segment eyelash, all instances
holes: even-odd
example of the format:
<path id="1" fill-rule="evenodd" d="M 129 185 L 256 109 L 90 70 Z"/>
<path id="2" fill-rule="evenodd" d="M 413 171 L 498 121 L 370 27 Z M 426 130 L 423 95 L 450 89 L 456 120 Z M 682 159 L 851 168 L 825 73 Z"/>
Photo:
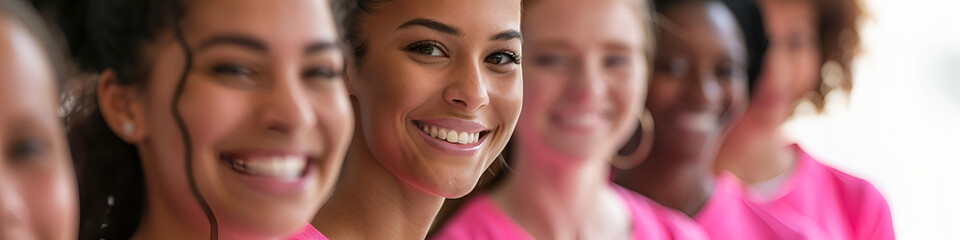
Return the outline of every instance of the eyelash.
<path id="1" fill-rule="evenodd" d="M 326 80 L 331 80 L 336 78 L 340 76 L 342 74 L 341 73 L 332 69 L 323 67 L 315 67 L 317 68 L 312 68 L 308 70 L 303 73 L 305 79 L 306 78 L 310 78 L 317 77 L 322 78 Z"/>
<path id="2" fill-rule="evenodd" d="M 29 138 L 14 142 L 9 151 L 11 159 L 15 159 L 21 161 L 30 161 L 37 158 L 42 157 L 46 153 L 48 148 L 48 144 L 43 140 L 36 138 Z"/>
<path id="3" fill-rule="evenodd" d="M 212 72 L 217 75 L 243 76 L 248 76 L 256 74 L 248 68 L 241 65 L 235 64 L 220 64 L 216 65 L 212 68 Z"/>
<path id="4" fill-rule="evenodd" d="M 515 64 L 521 64 L 522 60 L 522 56 L 514 52 L 507 50 L 501 50 L 487 56 L 487 58 L 499 54 L 501 54 L 507 57 L 508 57 L 509 61 Z"/>
<path id="5" fill-rule="evenodd" d="M 449 56 L 443 47 L 443 46 L 440 42 L 433 40 L 422 40 L 424 41 L 419 41 L 406 46 L 404 49 L 409 52 L 435 57 L 438 57 L 432 55 L 426 54 L 417 50 L 421 50 L 425 47 L 431 47 L 435 48 L 445 57 Z"/>
<path id="6" fill-rule="evenodd" d="M 433 40 L 425 40 L 421 41 L 418 41 L 403 47 L 403 50 L 416 54 L 422 55 L 430 57 L 449 57 L 449 55 L 441 43 L 437 41 Z M 501 65 L 506 63 L 495 63 L 487 62 L 488 59 L 494 56 L 501 55 L 506 57 L 508 61 L 518 65 L 522 63 L 522 56 L 512 51 L 508 50 L 499 50 L 485 57 L 484 57 L 483 61 L 487 63 Z M 440 51 L 438 55 L 423 52 L 426 47 L 430 47 L 435 48 L 436 51 Z"/>

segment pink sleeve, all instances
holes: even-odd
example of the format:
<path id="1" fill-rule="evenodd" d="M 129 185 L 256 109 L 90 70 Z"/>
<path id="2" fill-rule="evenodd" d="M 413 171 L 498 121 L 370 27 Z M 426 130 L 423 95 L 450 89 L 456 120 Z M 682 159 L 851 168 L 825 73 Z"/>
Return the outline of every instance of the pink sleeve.
<path id="1" fill-rule="evenodd" d="M 293 240 L 329 240 L 324 235 L 319 232 L 316 228 L 309 224 L 307 226 L 303 228 L 300 232 L 288 238 L 288 239 Z"/>
<path id="2" fill-rule="evenodd" d="M 530 240 L 535 239 L 511 219 L 485 194 L 480 194 L 467 202 L 449 221 L 444 224 L 440 231 L 430 238 L 432 240 Z"/>
<path id="3" fill-rule="evenodd" d="M 894 240 L 895 236 L 893 227 L 891 214 L 888 203 L 875 187 L 865 181 L 862 194 L 863 198 L 857 219 L 859 219 L 855 226 L 858 239 L 883 240 Z M 851 207 L 856 205 L 847 205 Z"/>

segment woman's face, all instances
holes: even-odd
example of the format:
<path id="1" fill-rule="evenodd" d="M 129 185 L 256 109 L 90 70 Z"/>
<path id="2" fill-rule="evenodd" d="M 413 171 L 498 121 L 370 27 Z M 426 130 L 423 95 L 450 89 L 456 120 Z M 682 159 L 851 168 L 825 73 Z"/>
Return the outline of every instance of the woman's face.
<path id="1" fill-rule="evenodd" d="M 663 13 L 665 18 L 658 31 L 658 50 L 650 83 L 650 94 L 647 100 L 647 105 L 654 119 L 655 131 L 653 154 L 665 155 L 671 159 L 700 157 L 705 149 L 718 143 L 728 123 L 741 112 L 747 102 L 747 64 L 746 51 L 737 22 L 729 10 L 720 1 L 681 3 L 669 8 Z"/>
<path id="2" fill-rule="evenodd" d="M 24 27 L 0 13 L 0 239 L 75 239 L 77 232 L 77 196 L 75 179 L 62 123 L 57 114 L 58 104 L 55 77 L 48 59 L 37 42 Z"/>
<path id="3" fill-rule="evenodd" d="M 744 116 L 744 126 L 774 130 L 792 115 L 795 107 L 799 102 L 805 93 L 815 90 L 819 81 L 820 63 L 821 59 L 818 38 L 816 13 L 812 1 L 806 0 L 765 0 L 759 2 L 763 14 L 765 29 L 771 39 L 761 79 L 755 90 L 749 111 Z"/>
<path id="4" fill-rule="evenodd" d="M 327 197 L 338 174 L 353 125 L 352 112 L 341 76 L 343 56 L 336 43 L 337 36 L 327 1 L 206 0 L 191 2 L 181 25 L 194 58 L 178 107 L 188 131 L 197 186 L 219 220 L 221 236 L 228 238 L 263 238 L 295 233 L 309 221 Z M 135 103 L 139 110 L 134 112 L 140 138 L 136 139 L 146 177 L 149 207 L 170 212 L 171 216 L 186 225 L 205 229 L 207 221 L 189 190 L 184 162 L 184 142 L 171 110 L 175 88 L 184 70 L 185 56 L 181 46 L 169 31 L 147 50 L 152 66 L 145 90 Z M 122 129 L 120 123 L 111 123 L 114 130 Z"/>
<path id="5" fill-rule="evenodd" d="M 523 67 L 525 71 L 523 112 L 518 123 L 519 147 L 541 159 L 605 159 L 611 156 L 636 126 L 638 113 L 644 102 L 646 79 L 648 75 L 647 62 L 644 53 L 644 35 L 638 14 L 628 1 L 615 0 L 589 1 L 560 0 L 533 3 L 524 10 L 523 31 L 527 57 Z"/>
<path id="6" fill-rule="evenodd" d="M 349 69 L 349 87 L 356 101 L 362 138 L 377 161 L 403 182 L 430 194 L 451 198 L 463 196 L 472 189 L 482 172 L 499 154 L 512 134 L 519 114 L 522 97 L 520 59 L 521 50 L 520 25 L 520 1 L 514 0 L 455 1 L 433 0 L 399 0 L 383 3 L 373 13 L 362 16 L 360 28 L 367 49 L 361 62 Z"/>

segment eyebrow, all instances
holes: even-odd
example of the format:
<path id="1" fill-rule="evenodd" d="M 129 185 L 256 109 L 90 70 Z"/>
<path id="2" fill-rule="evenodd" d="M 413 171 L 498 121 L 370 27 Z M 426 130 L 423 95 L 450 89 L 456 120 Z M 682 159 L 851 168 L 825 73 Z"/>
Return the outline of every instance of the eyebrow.
<path id="1" fill-rule="evenodd" d="M 324 51 L 331 50 L 342 50 L 340 45 L 333 41 L 326 40 L 323 40 L 312 43 L 305 48 L 305 55 L 309 55 Z"/>
<path id="2" fill-rule="evenodd" d="M 492 41 L 505 41 L 514 39 L 518 39 L 522 40 L 522 36 L 520 32 L 516 30 L 510 30 L 504 31 L 494 35 L 489 39 Z"/>
<path id="3" fill-rule="evenodd" d="M 212 37 L 205 41 L 201 43 L 197 49 L 198 51 L 218 45 L 232 45 L 249 49 L 260 52 L 265 52 L 268 50 L 267 46 L 263 42 L 256 38 L 248 36 L 243 35 L 231 34 L 226 35 L 219 35 Z"/>
<path id="4" fill-rule="evenodd" d="M 197 49 L 201 50 L 219 45 L 230 45 L 237 46 L 260 52 L 266 52 L 269 50 L 266 44 L 262 41 L 254 37 L 236 34 L 230 34 L 226 35 L 220 35 L 212 37 L 200 44 Z M 326 40 L 321 40 L 312 43 L 304 48 L 305 55 L 309 55 L 333 49 L 336 50 L 340 50 L 340 45 L 334 41 Z"/>
<path id="5" fill-rule="evenodd" d="M 463 36 L 461 29 L 435 20 L 423 18 L 417 18 L 408 21 L 404 23 L 397 27 L 397 30 L 408 28 L 416 26 L 420 26 L 424 27 L 447 34 L 456 36 L 461 37 Z"/>

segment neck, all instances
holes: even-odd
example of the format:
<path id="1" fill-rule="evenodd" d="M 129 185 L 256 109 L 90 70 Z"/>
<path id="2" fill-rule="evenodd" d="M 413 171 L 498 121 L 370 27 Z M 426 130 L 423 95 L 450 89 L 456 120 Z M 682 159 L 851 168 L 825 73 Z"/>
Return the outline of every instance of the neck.
<path id="1" fill-rule="evenodd" d="M 209 237 L 209 229 L 204 226 L 202 230 L 188 227 L 181 221 L 177 221 L 170 211 L 165 209 L 161 209 L 155 204 L 148 204 L 147 208 L 138 228 L 131 238 L 135 240 L 170 239 L 205 239 Z"/>
<path id="2" fill-rule="evenodd" d="M 209 220 L 197 202 L 191 196 L 188 207 L 184 208 L 184 204 L 163 196 L 158 192 L 161 187 L 158 183 L 168 176 L 155 175 L 150 171 L 144 171 L 146 202 L 143 216 L 137 229 L 131 238 L 137 240 L 168 239 L 174 239 L 199 240 L 210 239 L 210 229 Z M 220 218 L 218 229 L 218 238 L 223 239 L 278 239 L 282 237 L 252 231 L 248 228 L 238 227 L 232 227 Z M 158 159 L 148 159 L 149 156 L 156 156 L 152 150 L 141 148 L 144 154 L 141 156 L 145 163 L 157 163 Z M 153 167 L 145 165 L 144 167 Z"/>
<path id="3" fill-rule="evenodd" d="M 141 240 L 160 239 L 209 239 L 209 223 L 200 206 L 191 200 L 189 209 L 183 209 L 158 192 L 161 187 L 158 183 L 163 182 L 167 176 L 158 175 L 151 171 L 143 171 L 145 202 L 140 224 L 131 239 Z M 137 147 L 144 167 L 156 167 L 148 164 L 159 162 L 159 159 L 152 159 L 152 156 L 158 156 L 149 143 L 144 147 Z"/>
<path id="4" fill-rule="evenodd" d="M 502 188 L 495 191 L 493 195 L 494 201 L 499 205 L 522 227 L 538 239 L 571 239 L 578 238 L 580 233 L 587 232 L 594 236 L 607 232 L 628 229 L 630 221 L 628 212 L 622 201 L 609 185 L 610 167 L 606 158 L 590 159 L 564 159 L 560 157 L 534 156 L 520 150 L 513 157 L 516 166 L 513 173 Z"/>
<path id="5" fill-rule="evenodd" d="M 348 155 L 337 188 L 327 203 L 321 209 L 312 223 L 320 232 L 331 239 L 424 239 L 431 223 L 445 199 L 422 191 L 397 178 L 374 158 L 361 134 L 356 134 Z"/>
<path id="6" fill-rule="evenodd" d="M 727 139 L 725 144 L 717 159 L 719 168 L 730 171 L 745 183 L 752 184 L 767 181 L 788 172 L 793 166 L 796 160 L 796 153 L 787 147 L 788 142 L 779 129 L 759 130 L 750 131 L 749 126 L 743 127 L 737 126 Z"/>
<path id="7" fill-rule="evenodd" d="M 654 150 L 648 158 L 639 166 L 633 169 L 618 171 L 616 182 L 625 187 L 642 194 L 663 205 L 683 212 L 689 216 L 693 216 L 709 199 L 713 192 L 716 174 L 713 170 L 713 152 L 708 146 L 697 155 L 675 154 L 659 151 L 655 149 L 670 149 L 662 146 L 654 146 Z"/>

